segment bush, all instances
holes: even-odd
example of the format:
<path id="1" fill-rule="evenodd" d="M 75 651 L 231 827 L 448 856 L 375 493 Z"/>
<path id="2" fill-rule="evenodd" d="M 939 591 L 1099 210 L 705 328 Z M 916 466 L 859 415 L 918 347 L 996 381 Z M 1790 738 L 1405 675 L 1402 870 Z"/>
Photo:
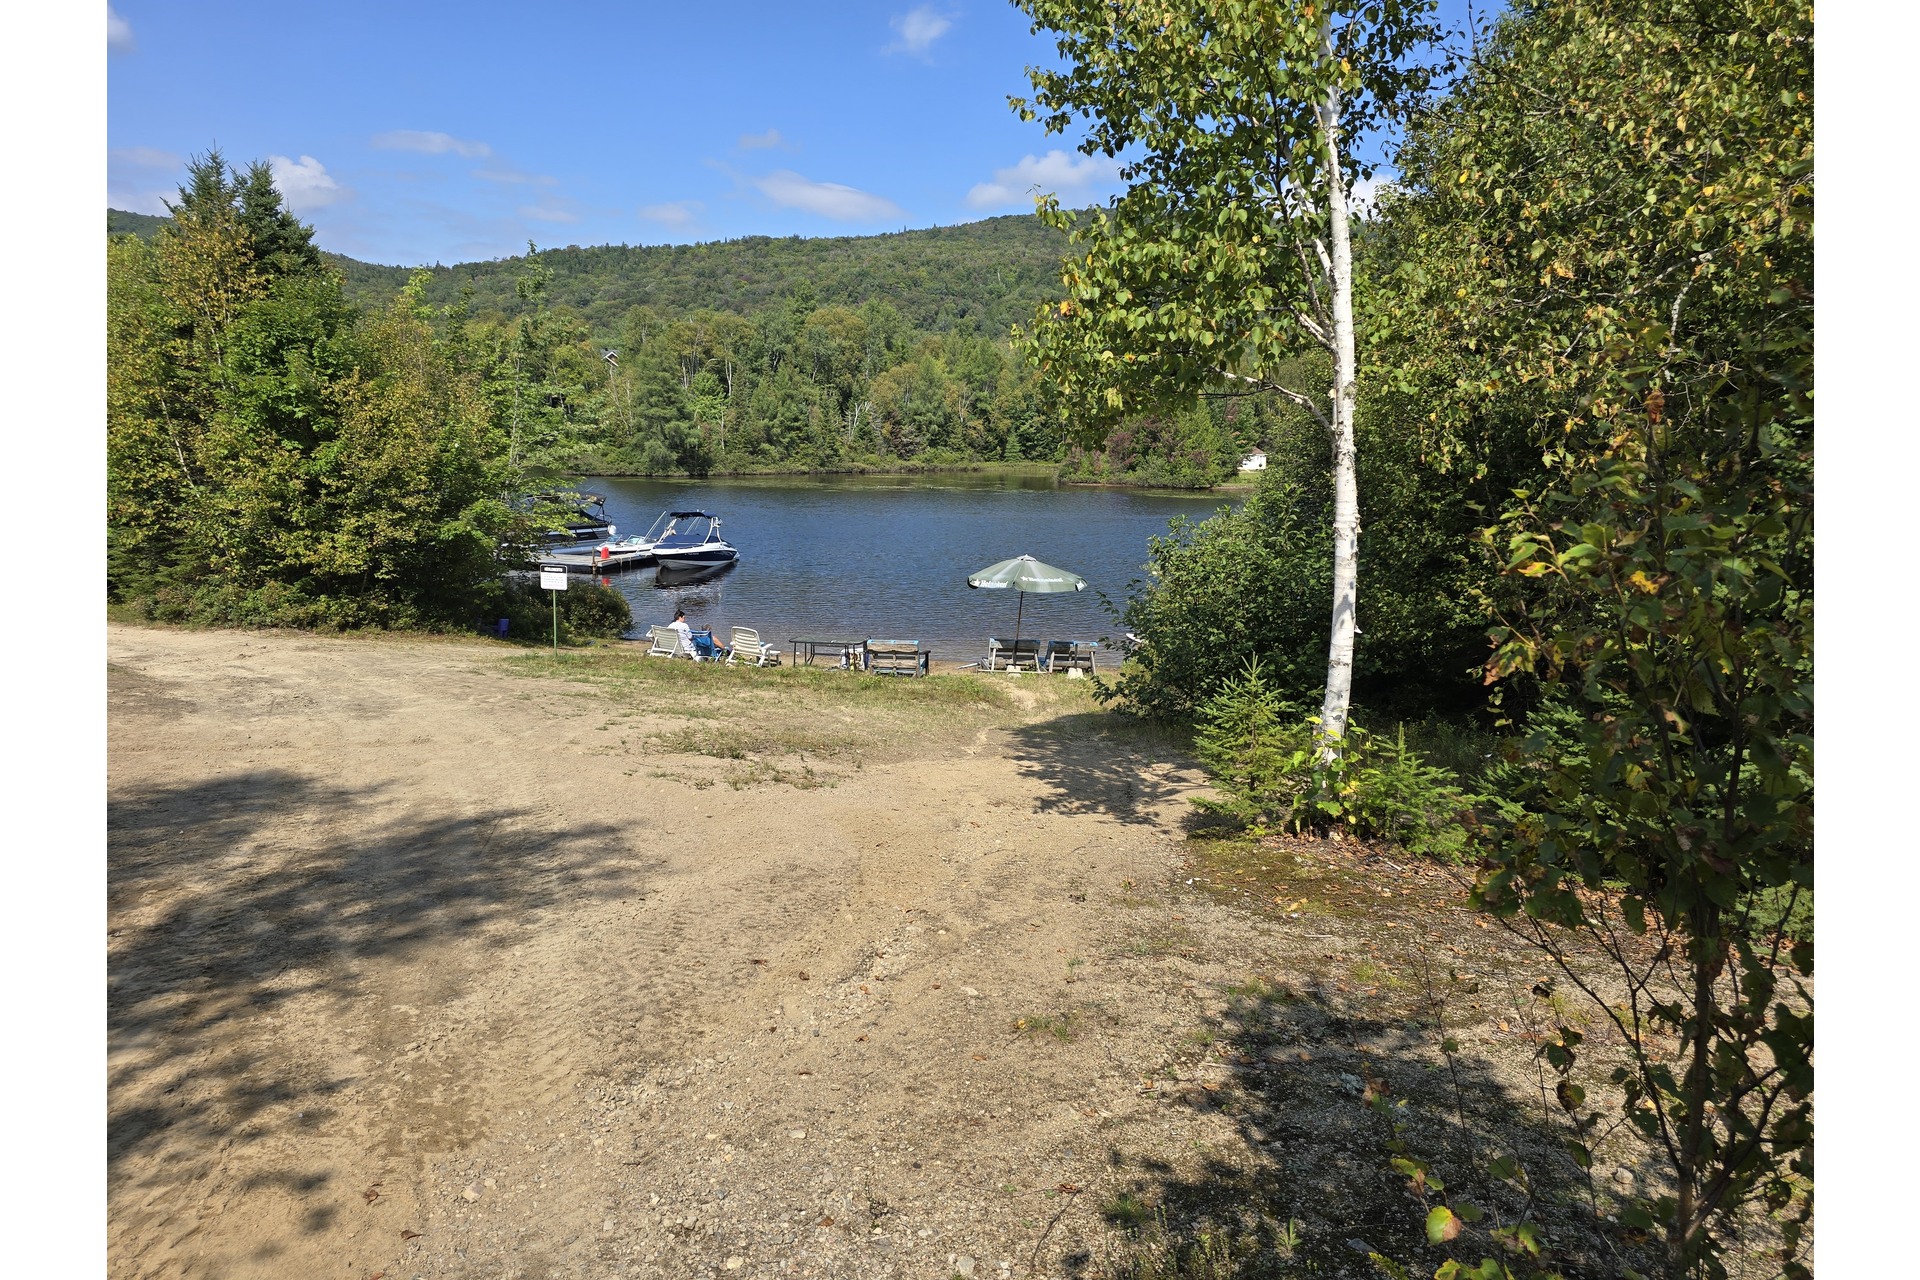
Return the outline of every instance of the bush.
<path id="1" fill-rule="evenodd" d="M 1256 654 L 1271 681 L 1293 700 L 1317 703 L 1325 681 L 1332 582 L 1332 492 L 1325 432 L 1307 422 L 1268 442 L 1269 466 L 1245 504 L 1198 523 L 1176 518 L 1168 535 L 1152 540 L 1145 582 L 1134 584 L 1117 622 L 1144 643 L 1107 692 L 1125 710 L 1159 717 L 1188 717 Z M 1363 523 L 1353 692 L 1356 701 L 1400 717 L 1459 716 L 1484 704 L 1478 669 L 1487 652 L 1487 618 L 1477 596 L 1492 571 L 1470 542 L 1480 518 L 1473 505 L 1491 502 L 1499 485 L 1516 467 L 1502 452 L 1484 470 L 1446 469 L 1422 455 L 1396 404 L 1362 416 L 1359 465 Z"/>
<path id="2" fill-rule="evenodd" d="M 1341 827 L 1361 837 L 1391 839 L 1413 853 L 1459 860 L 1468 846 L 1472 801 L 1451 771 L 1430 764 L 1408 746 L 1403 728 L 1392 739 L 1376 736 L 1353 722 L 1330 759 L 1323 759 L 1316 738 L 1318 716 L 1305 715 L 1269 684 L 1256 659 L 1200 708 L 1196 746 L 1203 763 L 1214 773 L 1226 800 L 1195 800 L 1196 805 L 1259 831 L 1273 825 L 1295 834 Z"/>
<path id="3" fill-rule="evenodd" d="M 584 639 L 614 637 L 623 633 L 632 626 L 631 609 L 625 597 L 615 590 L 595 583 L 574 581 L 558 595 L 559 641 L 570 644 Z M 486 610 L 479 620 L 481 630 L 491 630 L 495 620 L 503 616 L 509 620 L 509 638 L 540 641 L 552 639 L 554 626 L 553 603 L 549 598 L 550 593 L 529 579 L 513 578 L 500 581 L 486 599 Z"/>

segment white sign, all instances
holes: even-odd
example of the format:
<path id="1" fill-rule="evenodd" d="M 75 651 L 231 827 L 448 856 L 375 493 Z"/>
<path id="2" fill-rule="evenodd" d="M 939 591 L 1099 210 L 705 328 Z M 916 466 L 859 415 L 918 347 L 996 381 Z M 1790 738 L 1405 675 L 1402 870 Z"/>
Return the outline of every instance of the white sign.
<path id="1" fill-rule="evenodd" d="M 540 569 L 540 586 L 544 589 L 560 591 L 568 588 L 568 571 L 564 564 L 541 564 Z"/>

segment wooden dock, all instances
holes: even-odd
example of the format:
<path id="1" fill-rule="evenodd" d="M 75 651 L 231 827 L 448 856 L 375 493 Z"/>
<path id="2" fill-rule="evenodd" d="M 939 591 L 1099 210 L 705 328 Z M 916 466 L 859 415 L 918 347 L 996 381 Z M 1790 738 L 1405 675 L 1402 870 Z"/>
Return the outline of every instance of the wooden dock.
<path id="1" fill-rule="evenodd" d="M 653 564 L 656 560 L 651 550 L 611 550 L 604 558 L 597 551 L 583 552 L 544 552 L 537 556 L 538 563 L 564 564 L 569 572 L 596 573 L 620 570 Z"/>

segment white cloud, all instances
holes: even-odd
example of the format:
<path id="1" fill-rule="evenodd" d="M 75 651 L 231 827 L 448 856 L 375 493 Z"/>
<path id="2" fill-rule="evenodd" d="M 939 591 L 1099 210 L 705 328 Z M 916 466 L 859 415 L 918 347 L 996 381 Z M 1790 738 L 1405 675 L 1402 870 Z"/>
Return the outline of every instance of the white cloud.
<path id="1" fill-rule="evenodd" d="M 132 147 L 111 150 L 108 155 L 112 160 L 141 168 L 154 169 L 171 169 L 184 167 L 186 160 L 178 154 L 150 147 Z"/>
<path id="2" fill-rule="evenodd" d="M 790 170 L 780 170 L 754 181 L 754 185 L 777 205 L 805 210 L 834 220 L 874 222 L 901 216 L 904 212 L 891 200 L 838 183 L 816 182 Z"/>
<path id="3" fill-rule="evenodd" d="M 568 210 L 548 205 L 528 205 L 519 207 L 518 211 L 521 216 L 532 220 L 553 223 L 573 223 L 579 221 L 578 215 Z"/>
<path id="4" fill-rule="evenodd" d="M 886 53 L 903 52 L 922 56 L 934 42 L 952 28 L 952 20 L 935 12 L 931 3 L 920 6 L 903 15 L 891 19 L 890 24 L 900 37 L 884 49 Z"/>
<path id="5" fill-rule="evenodd" d="M 787 144 L 786 140 L 777 128 L 771 128 L 760 134 L 742 134 L 737 141 L 738 148 L 745 150 L 784 148 Z"/>
<path id="6" fill-rule="evenodd" d="M 701 202 L 692 200 L 681 200 L 672 202 L 643 206 L 636 211 L 639 218 L 673 227 L 686 226 L 704 207 Z"/>
<path id="7" fill-rule="evenodd" d="M 1095 187 L 1116 183 L 1119 178 L 1119 165 L 1103 157 L 1079 156 L 1055 148 L 1042 157 L 1027 155 L 1013 167 L 995 170 L 992 181 L 975 184 L 967 194 L 966 203 L 974 209 L 1004 208 L 1022 205 L 1029 207 L 1036 192 L 1053 193 L 1070 205 L 1090 195 Z"/>
<path id="8" fill-rule="evenodd" d="M 534 175 L 508 169 L 485 169 L 473 171 L 472 176 L 485 181 L 508 185 L 526 185 L 553 186 L 557 184 L 557 179 L 549 175 Z"/>
<path id="9" fill-rule="evenodd" d="M 134 50 L 135 45 L 134 36 L 130 25 L 109 4 L 107 8 L 107 37 L 109 50 L 127 52 Z"/>
<path id="10" fill-rule="evenodd" d="M 1385 174 L 1376 174 L 1375 176 L 1358 180 L 1351 187 L 1349 193 L 1349 203 L 1354 212 L 1364 218 L 1372 217 L 1376 209 L 1379 190 L 1393 182 L 1393 177 Z"/>
<path id="11" fill-rule="evenodd" d="M 351 197 L 351 191 L 339 185 L 320 161 L 308 155 L 302 155 L 297 162 L 284 156 L 270 155 L 268 160 L 276 186 L 290 207 L 301 210 L 323 207 Z"/>
<path id="12" fill-rule="evenodd" d="M 491 148 L 484 142 L 456 138 L 443 132 L 433 131 L 397 130 L 378 134 L 370 140 L 375 148 L 430 154 L 445 154 L 451 152 L 466 158 L 483 158 L 491 156 Z"/>

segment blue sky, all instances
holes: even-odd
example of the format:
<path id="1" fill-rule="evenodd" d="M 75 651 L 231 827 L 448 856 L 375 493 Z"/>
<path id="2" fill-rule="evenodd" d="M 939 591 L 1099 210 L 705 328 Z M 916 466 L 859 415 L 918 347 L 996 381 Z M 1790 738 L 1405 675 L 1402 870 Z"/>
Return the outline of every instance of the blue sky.
<path id="1" fill-rule="evenodd" d="M 180 182 L 186 157 L 217 144 L 230 161 L 270 160 L 284 192 L 326 248 L 374 262 L 456 262 L 520 253 L 526 245 L 687 242 L 757 234 L 863 234 L 1031 211 L 1035 185 L 1078 204 L 1117 192 L 1114 165 L 1015 117 L 1005 98 L 1028 91 L 1024 67 L 1053 62 L 1052 43 L 1004 0 L 807 4 L 438 4 L 349 0 L 301 6 L 204 0 L 114 0 L 109 9 L 108 194 L 110 206 L 157 214 Z"/>

